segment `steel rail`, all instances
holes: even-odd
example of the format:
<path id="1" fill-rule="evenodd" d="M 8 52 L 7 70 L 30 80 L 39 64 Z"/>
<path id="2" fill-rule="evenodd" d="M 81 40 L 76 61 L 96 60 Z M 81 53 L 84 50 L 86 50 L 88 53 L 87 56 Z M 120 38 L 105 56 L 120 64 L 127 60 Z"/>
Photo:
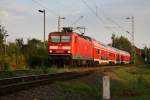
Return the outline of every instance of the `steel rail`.
<path id="1" fill-rule="evenodd" d="M 92 73 L 97 71 L 100 72 L 105 72 L 109 70 L 112 70 L 118 68 L 122 68 L 122 66 L 112 66 L 110 67 L 106 66 L 108 67 L 104 66 L 106 67 L 88 68 L 90 69 L 86 68 L 89 70 L 83 70 L 82 68 L 82 71 L 76 72 L 67 72 L 51 74 L 34 75 L 18 77 L 8 78 L 4 79 L 0 79 L 0 96 L 3 95 L 5 95 L 17 92 L 18 91 L 26 89 L 30 89 L 30 87 L 35 87 L 37 86 L 49 84 L 55 82 L 55 81 L 66 80 L 78 78 L 84 76 L 86 76 Z M 125 66 L 128 67 L 130 67 L 130 65 Z"/>
<path id="2" fill-rule="evenodd" d="M 31 87 L 33 87 L 47 84 L 51 83 L 55 81 L 64 80 L 72 79 L 80 77 L 87 75 L 88 75 L 92 72 L 90 71 L 85 71 L 83 72 L 67 72 L 61 73 L 51 74 L 35 75 L 28 76 L 18 77 L 3 79 L 0 80 L 0 96 L 3 95 L 5 95 L 16 92 L 20 90 L 29 89 Z"/>

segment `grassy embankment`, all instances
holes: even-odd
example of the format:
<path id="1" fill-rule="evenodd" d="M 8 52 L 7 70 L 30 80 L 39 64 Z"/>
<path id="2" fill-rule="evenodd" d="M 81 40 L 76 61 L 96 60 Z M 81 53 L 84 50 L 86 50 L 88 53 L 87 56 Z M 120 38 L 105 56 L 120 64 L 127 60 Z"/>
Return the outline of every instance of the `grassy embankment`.
<path id="1" fill-rule="evenodd" d="M 111 100 L 149 100 L 150 96 L 150 66 L 144 64 L 143 59 L 137 57 L 136 62 L 136 64 L 129 68 L 125 67 L 124 67 L 121 69 L 111 70 L 113 71 L 109 72 L 113 74 L 113 77 L 110 75 L 112 77 L 111 82 Z M 102 100 L 102 85 L 101 76 L 95 74 L 91 76 L 84 79 L 84 78 L 82 79 L 62 82 L 56 82 L 56 84 L 60 87 L 59 92 L 59 97 L 58 94 L 54 94 L 57 96 L 55 96 L 56 100 Z M 60 69 L 60 70 L 53 68 L 55 69 L 49 69 L 49 72 L 54 72 L 68 71 L 68 69 L 64 70 Z M 38 71 L 34 74 L 42 72 L 42 71 Z M 116 78 L 112 78 L 114 77 L 116 77 Z"/>
<path id="2" fill-rule="evenodd" d="M 142 66 L 138 66 L 131 68 L 127 68 L 119 69 L 114 71 L 117 76 L 118 76 L 120 80 L 112 80 L 111 85 L 111 93 L 113 98 L 115 98 L 115 100 L 148 100 L 150 97 L 150 68 L 146 67 L 141 65 Z"/>
<path id="3" fill-rule="evenodd" d="M 144 64 L 143 59 L 137 57 L 136 62 L 136 64 L 129 68 L 125 67 L 121 69 L 117 69 L 110 72 L 113 73 L 113 76 L 118 77 L 114 79 L 112 78 L 111 81 L 111 100 L 149 100 L 150 96 L 150 66 Z M 73 100 L 102 100 L 102 85 L 101 78 L 98 76 L 92 76 L 92 78 L 85 80 L 87 81 L 77 80 L 79 81 L 74 80 L 70 82 L 58 82 L 57 84 L 61 87 L 63 94 L 58 97 L 56 97 L 56 100 L 66 100 L 68 96 Z M 111 78 L 112 76 L 110 74 Z"/>
<path id="4" fill-rule="evenodd" d="M 29 75 L 34 75 L 45 74 L 50 73 L 48 74 L 57 73 L 65 72 L 74 71 L 78 71 L 78 69 L 76 68 L 69 68 L 71 69 L 65 68 L 61 68 L 51 67 L 53 68 L 48 68 L 45 70 L 44 70 L 40 68 L 34 69 L 30 69 L 16 70 L 12 70 L 0 71 L 0 79 L 13 77 L 17 77 Z"/>

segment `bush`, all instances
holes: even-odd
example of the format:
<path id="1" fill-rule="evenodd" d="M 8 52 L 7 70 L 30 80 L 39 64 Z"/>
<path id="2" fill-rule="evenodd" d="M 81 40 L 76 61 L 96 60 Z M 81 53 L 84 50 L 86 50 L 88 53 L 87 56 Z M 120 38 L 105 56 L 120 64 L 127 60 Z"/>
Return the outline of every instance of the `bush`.
<path id="1" fill-rule="evenodd" d="M 9 58 L 6 56 L 4 57 L 0 57 L 0 69 L 3 70 L 9 70 L 10 68 Z"/>
<path id="2" fill-rule="evenodd" d="M 48 66 L 48 57 L 47 50 L 44 48 L 37 48 L 34 52 L 33 54 L 29 55 L 29 60 L 28 61 L 29 65 L 33 67 L 34 69 L 36 66 L 40 66 L 45 69 L 46 68 L 41 66 Z"/>

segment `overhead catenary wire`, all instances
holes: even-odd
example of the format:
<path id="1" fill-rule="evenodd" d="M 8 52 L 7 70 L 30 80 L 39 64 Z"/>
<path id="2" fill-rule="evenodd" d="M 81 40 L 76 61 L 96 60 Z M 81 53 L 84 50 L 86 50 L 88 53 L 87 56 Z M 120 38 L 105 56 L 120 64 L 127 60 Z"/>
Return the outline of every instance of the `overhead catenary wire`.
<path id="1" fill-rule="evenodd" d="M 85 16 L 80 16 L 79 18 L 72 23 L 71 24 L 70 26 L 72 27 L 74 25 Z"/>
<path id="2" fill-rule="evenodd" d="M 112 17 L 111 19 L 100 7 L 99 9 L 100 9 L 102 13 L 101 14 L 103 13 L 104 17 L 105 15 L 106 20 L 116 25 L 120 28 L 122 28 L 120 25 L 113 20 L 112 21 Z M 94 0 L 92 2 L 92 4 L 95 6 L 96 10 L 96 14 L 98 14 L 98 6 L 97 5 L 94 1 Z"/>
<path id="3" fill-rule="evenodd" d="M 58 14 L 52 10 L 47 7 L 36 0 L 32 0 L 33 2 L 42 7 L 50 12 L 52 13 L 50 14 L 52 14 L 58 17 L 58 18 L 62 16 L 59 14 Z M 67 22 L 72 23 L 68 21 L 68 20 L 65 22 Z M 69 23 L 68 25 L 69 28 Z M 64 15 L 63 17 L 65 17 Z M 57 1 L 57 3 L 58 3 L 58 2 Z M 60 2 L 59 1 L 59 3 L 60 3 Z"/>
<path id="4" fill-rule="evenodd" d="M 99 10 L 99 8 L 95 2 L 95 0 L 89 2 L 91 2 L 91 5 L 92 3 L 95 9 L 96 9 L 95 12 L 96 16 L 99 16 L 98 12 Z M 114 28 L 113 28 L 105 26 L 104 28 L 106 28 L 113 31 L 116 29 Z M 101 12 L 101 14 L 104 13 L 104 15 L 106 15 L 104 12 Z M 104 17 L 107 18 L 105 20 L 109 19 L 108 18 L 107 16 Z M 100 8 L 100 10 L 101 10 L 101 9 Z"/>
<path id="5" fill-rule="evenodd" d="M 47 10 L 51 12 L 53 15 L 59 16 L 61 16 L 52 10 L 48 8 L 44 5 L 38 1 L 36 0 L 32 0 L 33 2 Z M 74 23 L 70 23 L 74 25 L 76 22 Z M 78 20 L 80 20 L 79 18 Z"/>
<path id="6" fill-rule="evenodd" d="M 106 25 L 106 20 L 105 22 L 104 18 L 100 17 L 97 12 L 97 11 L 94 10 L 85 0 L 81 0 L 88 8 L 98 19 L 101 23 Z M 50 12 L 52 12 L 50 13 L 56 16 L 61 16 L 55 12 L 44 5 L 36 0 L 32 0 L 33 2 L 42 7 Z M 103 15 L 105 15 L 107 20 L 115 25 L 122 30 L 126 32 L 127 32 L 124 28 L 110 18 L 111 17 L 106 16 L 106 14 Z M 105 29 L 112 30 L 112 29 L 105 27 L 104 26 Z M 96 6 L 95 2 L 94 4 L 93 2 L 94 6 Z"/>
<path id="7" fill-rule="evenodd" d="M 47 7 L 41 3 L 35 0 L 32 0 L 33 2 L 42 7 L 48 11 L 52 13 L 50 14 L 56 15 L 54 16 L 59 16 L 57 13 Z"/>
<path id="8" fill-rule="evenodd" d="M 88 8 L 91 12 L 92 11 L 93 14 L 104 24 L 105 24 L 107 23 L 103 20 L 105 19 L 103 19 L 98 15 L 97 8 L 96 8 L 98 6 L 93 2 L 94 6 L 95 6 L 97 6 L 95 8 L 97 9 L 95 10 L 97 11 L 93 10 L 93 8 L 89 6 L 87 2 L 85 0 L 81 0 Z M 103 13 L 106 18 L 106 20 L 110 22 L 116 26 L 123 31 L 127 33 L 129 32 L 123 27 L 109 17 L 103 12 Z M 109 29 L 109 28 L 104 27 L 104 28 Z"/>
<path id="9" fill-rule="evenodd" d="M 93 14 L 94 16 L 95 14 L 95 16 L 98 20 L 98 22 L 100 22 L 105 25 L 102 27 L 105 27 L 103 28 L 112 32 L 114 29 L 111 29 L 104 26 L 107 24 L 105 20 L 104 21 L 104 17 L 103 19 L 102 17 L 98 15 L 97 11 L 94 11 L 96 10 L 92 8 L 85 0 L 81 0 L 86 6 Z"/>
<path id="10" fill-rule="evenodd" d="M 104 20 L 102 19 L 104 18 L 102 18 L 96 14 L 97 13 L 93 10 L 94 9 L 90 7 L 88 3 L 84 0 L 81 0 L 87 7 L 99 20 L 104 24 L 106 24 Z"/>

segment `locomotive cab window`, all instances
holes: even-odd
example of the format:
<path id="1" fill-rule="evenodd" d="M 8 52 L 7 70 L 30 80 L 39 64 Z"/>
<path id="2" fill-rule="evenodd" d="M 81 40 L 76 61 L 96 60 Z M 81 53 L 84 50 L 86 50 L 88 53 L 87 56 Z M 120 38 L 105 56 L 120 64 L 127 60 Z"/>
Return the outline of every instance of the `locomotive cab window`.
<path id="1" fill-rule="evenodd" d="M 53 36 L 52 34 L 51 39 L 50 41 L 55 43 L 64 42 L 65 43 L 70 42 L 71 38 L 70 40 L 70 36 L 64 36 L 66 35 L 58 36 Z"/>
<path id="2" fill-rule="evenodd" d="M 61 42 L 70 42 L 70 36 L 61 36 Z"/>
<path id="3" fill-rule="evenodd" d="M 60 42 L 60 36 L 51 36 L 51 42 L 55 42 L 56 43 Z"/>

